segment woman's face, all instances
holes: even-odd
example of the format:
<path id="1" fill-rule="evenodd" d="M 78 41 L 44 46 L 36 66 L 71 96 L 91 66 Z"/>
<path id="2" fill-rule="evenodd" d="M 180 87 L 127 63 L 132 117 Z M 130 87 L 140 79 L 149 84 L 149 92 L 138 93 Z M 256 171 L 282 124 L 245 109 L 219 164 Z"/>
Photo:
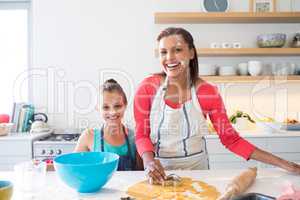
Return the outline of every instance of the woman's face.
<path id="1" fill-rule="evenodd" d="M 116 125 L 120 124 L 122 123 L 122 119 L 124 115 L 124 113 L 126 109 L 126 105 L 124 102 L 123 96 L 118 92 L 114 91 L 110 92 L 104 91 L 103 94 L 103 101 L 101 110 L 102 112 L 102 116 L 106 123 L 106 124 L 111 125 L 115 124 Z"/>
<path id="2" fill-rule="evenodd" d="M 164 71 L 169 78 L 174 78 L 181 77 L 182 75 L 186 76 L 188 72 L 190 60 L 194 58 L 194 53 L 193 49 L 189 49 L 188 45 L 185 41 L 181 35 L 169 35 L 171 36 L 163 37 L 159 42 L 159 53 L 160 63 L 162 66 Z"/>

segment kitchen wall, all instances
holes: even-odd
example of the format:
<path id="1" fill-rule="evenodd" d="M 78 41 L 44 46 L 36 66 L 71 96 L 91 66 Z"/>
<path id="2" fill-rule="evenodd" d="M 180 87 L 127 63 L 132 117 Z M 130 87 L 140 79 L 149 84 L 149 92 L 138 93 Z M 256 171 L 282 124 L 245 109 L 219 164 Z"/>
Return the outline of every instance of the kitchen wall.
<path id="1" fill-rule="evenodd" d="M 132 103 L 134 91 L 141 80 L 149 74 L 160 70 L 157 58 L 154 57 L 155 39 L 160 30 L 170 25 L 154 25 L 154 12 L 161 11 L 202 11 L 201 0 L 190 0 L 186 1 L 178 0 L 133 0 L 129 1 L 115 0 L 32 0 L 33 23 L 32 32 L 32 67 L 30 71 L 30 83 L 31 91 L 30 98 L 40 111 L 47 112 L 50 118 L 49 123 L 56 128 L 80 128 L 97 124 L 100 119 L 99 113 L 95 110 L 99 96 L 98 87 L 106 78 L 115 77 L 124 87 L 129 98 L 129 107 L 126 120 L 132 124 Z M 237 84 L 233 83 L 218 85 L 229 113 L 237 109 L 241 109 L 256 115 L 267 115 L 281 119 L 288 115 L 300 116 L 300 106 L 298 102 L 300 98 L 299 83 L 273 83 L 265 82 L 257 84 Z M 199 24 L 187 25 L 189 24 L 171 26 L 182 26 L 193 33 L 197 47 L 209 47 L 210 42 L 232 42 L 237 41 L 242 42 L 245 47 L 254 47 L 256 34 L 271 32 L 285 32 L 291 37 L 296 31 L 300 30 L 299 24 L 209 24 L 203 25 Z M 265 58 L 241 57 L 239 58 L 201 58 L 199 62 L 225 65 L 235 65 L 241 62 L 256 59 L 269 63 L 283 61 L 290 61 L 300 64 L 300 57 L 271 57 Z M 230 11 L 248 11 L 248 0 L 230 0 Z M 282 0 L 278 2 L 278 9 L 285 11 L 290 10 L 290 0 Z M 293 9 L 300 11 L 300 4 Z"/>

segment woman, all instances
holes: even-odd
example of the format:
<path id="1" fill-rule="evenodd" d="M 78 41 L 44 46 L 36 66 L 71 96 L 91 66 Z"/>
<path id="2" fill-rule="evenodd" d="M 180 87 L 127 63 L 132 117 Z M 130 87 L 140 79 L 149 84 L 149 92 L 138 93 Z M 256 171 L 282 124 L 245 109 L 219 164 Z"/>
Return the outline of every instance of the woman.
<path id="1" fill-rule="evenodd" d="M 208 159 L 203 135 L 208 134 L 208 129 L 205 118 L 208 115 L 223 145 L 231 151 L 247 160 L 252 159 L 260 161 L 286 169 L 288 171 L 300 174 L 300 166 L 277 157 L 256 147 L 239 136 L 237 132 L 233 129 L 227 117 L 223 102 L 216 88 L 198 77 L 198 63 L 197 54 L 193 39 L 189 32 L 181 28 L 167 28 L 160 33 L 157 39 L 159 46 L 159 57 L 163 72 L 146 78 L 140 85 L 135 96 L 134 110 L 136 125 L 136 143 L 138 151 L 143 160 L 146 171 L 150 181 L 157 181 L 162 182 L 165 177 L 164 169 L 170 170 L 183 169 L 208 169 Z"/>
<path id="2" fill-rule="evenodd" d="M 127 105 L 127 99 L 125 94 L 121 86 L 113 79 L 108 79 L 104 84 L 101 91 L 102 95 L 102 99 L 101 112 L 102 116 L 105 121 L 101 129 L 89 129 L 82 133 L 79 139 L 76 147 L 74 152 L 93 151 L 99 151 L 112 152 L 118 154 L 120 157 L 119 161 L 118 170 L 124 171 L 125 170 L 134 170 L 143 169 L 141 160 L 139 156 L 136 152 L 136 149 L 133 130 L 127 128 L 123 125 L 122 121 Z"/>

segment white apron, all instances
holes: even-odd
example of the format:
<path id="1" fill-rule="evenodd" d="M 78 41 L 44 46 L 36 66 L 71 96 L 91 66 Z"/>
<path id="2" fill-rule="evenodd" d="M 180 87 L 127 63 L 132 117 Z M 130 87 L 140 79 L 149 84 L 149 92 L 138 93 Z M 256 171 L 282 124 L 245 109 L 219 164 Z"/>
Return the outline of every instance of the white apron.
<path id="1" fill-rule="evenodd" d="M 150 135 L 152 143 L 155 145 L 155 157 L 160 160 L 161 163 L 166 170 L 192 170 L 209 169 L 207 152 L 205 140 L 203 136 L 209 133 L 206 121 L 203 115 L 202 110 L 199 104 L 194 85 L 191 89 L 192 100 L 187 101 L 178 108 L 174 109 L 167 105 L 166 104 L 164 99 L 167 88 L 167 77 L 165 82 L 158 90 L 153 100 L 150 115 L 150 125 L 151 131 Z"/>

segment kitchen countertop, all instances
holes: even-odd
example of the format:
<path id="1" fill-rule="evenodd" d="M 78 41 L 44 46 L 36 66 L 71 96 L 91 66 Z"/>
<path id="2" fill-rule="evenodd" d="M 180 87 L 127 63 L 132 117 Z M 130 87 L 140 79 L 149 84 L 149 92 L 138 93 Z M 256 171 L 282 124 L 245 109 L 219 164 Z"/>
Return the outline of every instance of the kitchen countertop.
<path id="1" fill-rule="evenodd" d="M 267 137 L 300 137 L 300 131 L 292 131 L 280 130 L 272 132 L 259 131 L 253 130 L 255 131 L 250 130 L 252 131 L 238 131 L 240 135 L 241 136 L 247 138 Z M 216 134 L 215 132 L 205 136 L 207 138 L 218 138 L 217 132 Z"/>
<path id="2" fill-rule="evenodd" d="M 81 195 L 65 185 L 60 181 L 55 172 L 47 172 L 46 178 L 47 182 L 45 186 L 37 193 L 34 199 L 49 200 L 57 199 L 62 200 L 82 200 L 86 199 L 93 200 L 99 199 L 112 200 L 117 200 L 128 195 L 125 194 L 127 187 L 137 182 L 142 181 L 145 177 L 143 171 L 135 171 L 133 172 L 116 172 L 108 183 L 98 193 L 87 195 Z M 280 169 L 275 168 L 273 169 L 258 169 L 258 176 L 255 182 L 247 192 L 257 192 L 272 196 L 278 197 L 286 183 L 290 182 L 299 187 L 300 185 L 300 177 L 286 172 Z M 216 186 L 219 191 L 223 192 L 228 182 L 235 176 L 241 172 L 241 170 L 202 170 L 200 171 L 175 171 L 176 174 L 183 176 L 189 176 L 195 179 L 204 181 L 212 185 Z M 0 172 L 0 179 L 15 181 L 14 172 Z M 15 184 L 13 200 L 19 200 L 24 199 L 20 191 L 20 187 L 16 184 Z M 168 172 L 166 173 L 175 173 L 174 172 Z"/>
<path id="3" fill-rule="evenodd" d="M 27 140 L 31 141 L 36 140 L 52 133 L 54 131 L 52 130 L 51 130 L 47 132 L 37 133 L 31 133 L 27 132 L 15 133 L 9 133 L 9 135 L 3 136 L 0 137 L 0 141 L 13 140 Z"/>

